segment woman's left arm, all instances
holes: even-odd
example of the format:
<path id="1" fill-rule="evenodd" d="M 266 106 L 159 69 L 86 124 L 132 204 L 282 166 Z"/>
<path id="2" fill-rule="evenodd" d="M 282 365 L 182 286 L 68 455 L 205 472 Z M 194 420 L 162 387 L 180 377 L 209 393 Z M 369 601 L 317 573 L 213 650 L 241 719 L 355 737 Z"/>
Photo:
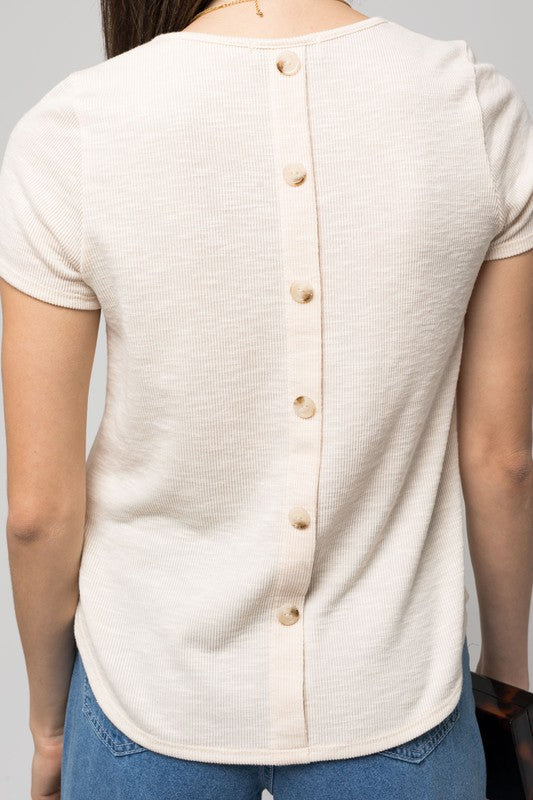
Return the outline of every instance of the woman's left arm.
<path id="1" fill-rule="evenodd" d="M 69 685 L 75 653 L 73 620 L 78 600 L 78 576 L 84 536 L 86 472 L 86 430 L 88 393 L 100 319 L 100 309 L 84 310 L 59 306 L 32 297 L 0 279 L 2 310 L 2 379 L 6 436 L 8 513 L 6 531 L 15 610 L 29 681 L 29 725 L 36 748 L 42 755 L 54 751 L 54 746 L 61 743 Z"/>

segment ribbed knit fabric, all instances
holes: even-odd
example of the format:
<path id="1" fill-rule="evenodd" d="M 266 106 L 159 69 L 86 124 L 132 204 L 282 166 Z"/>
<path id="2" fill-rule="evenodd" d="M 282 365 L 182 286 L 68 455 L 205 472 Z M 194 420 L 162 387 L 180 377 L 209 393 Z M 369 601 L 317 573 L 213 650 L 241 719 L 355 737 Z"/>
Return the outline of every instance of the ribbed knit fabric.
<path id="1" fill-rule="evenodd" d="M 53 304 L 104 312 L 109 347 L 106 408 L 87 461 L 87 519 L 74 633 L 95 697 L 110 720 L 135 741 L 163 754 L 213 763 L 289 764 L 370 754 L 400 744 L 426 731 L 452 713 L 461 692 L 461 655 L 466 630 L 462 496 L 457 449 L 455 395 L 466 308 L 483 259 L 511 256 L 533 247 L 533 122 L 517 89 L 491 63 L 479 63 L 465 40 L 441 41 L 377 16 L 335 29 L 278 39 L 232 37 L 189 31 L 167 33 L 105 62 L 71 73 L 22 116 L 11 132 L 0 175 L 0 274 L 20 290 Z"/>

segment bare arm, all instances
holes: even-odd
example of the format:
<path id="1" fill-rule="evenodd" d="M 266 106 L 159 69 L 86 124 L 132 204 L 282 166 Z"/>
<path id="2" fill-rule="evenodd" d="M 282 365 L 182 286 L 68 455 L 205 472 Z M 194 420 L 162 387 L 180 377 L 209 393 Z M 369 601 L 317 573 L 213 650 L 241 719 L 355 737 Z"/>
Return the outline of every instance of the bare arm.
<path id="1" fill-rule="evenodd" d="M 7 450 L 7 484 L 8 504 L 7 539 L 16 615 L 28 674 L 30 697 L 30 727 L 35 743 L 50 741 L 61 736 L 75 649 L 73 620 L 78 598 L 78 571 L 83 542 L 85 507 L 86 416 L 89 384 L 101 310 L 76 310 L 54 305 L 35 299 L 0 280 L 3 318 L 2 343 L 2 377 Z"/>
<path id="2" fill-rule="evenodd" d="M 469 545 L 480 609 L 482 645 L 478 671 L 489 676 L 528 689 L 528 626 L 533 577 L 533 474 L 532 449 L 533 359 L 533 254 L 531 250 L 518 256 L 483 262 L 465 320 L 465 334 L 457 394 L 459 452 Z"/>

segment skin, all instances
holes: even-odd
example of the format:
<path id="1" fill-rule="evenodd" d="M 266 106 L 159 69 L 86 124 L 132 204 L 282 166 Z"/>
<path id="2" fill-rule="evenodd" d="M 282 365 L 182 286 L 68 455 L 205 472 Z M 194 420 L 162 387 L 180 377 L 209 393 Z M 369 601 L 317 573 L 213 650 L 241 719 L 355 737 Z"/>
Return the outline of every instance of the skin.
<path id="1" fill-rule="evenodd" d="M 8 516 L 6 532 L 15 608 L 28 676 L 30 697 L 29 722 L 35 748 L 32 764 L 31 800 L 59 800 L 64 719 L 75 650 L 73 619 L 78 600 L 78 574 L 83 545 L 85 506 L 87 403 L 101 310 L 70 310 L 28 296 L 0 279 L 2 314 L 2 381 L 6 432 Z M 465 336 L 457 399 L 460 463 L 466 509 L 469 544 L 480 608 L 483 645 L 477 671 L 524 688 L 529 688 L 527 646 L 533 567 L 533 476 L 531 450 L 533 339 L 533 252 L 482 264 L 465 320 Z M 259 0 L 265 17 L 250 13 L 250 3 L 243 3 L 200 17 L 189 29 L 244 36 L 288 36 L 349 24 L 367 17 L 334 0 Z"/>
<path id="2" fill-rule="evenodd" d="M 64 718 L 75 651 L 73 619 L 78 599 L 78 576 L 84 535 L 86 432 L 88 393 L 101 310 L 80 311 L 53 305 L 31 297 L 0 280 L 3 323 L 1 356 L 4 410 L 6 431 L 8 516 L 6 533 L 16 615 L 27 669 L 30 695 L 30 727 L 35 747 L 32 769 L 32 800 L 47 798 L 58 800 Z"/>
<path id="3" fill-rule="evenodd" d="M 482 640 L 481 655 L 475 671 L 528 690 L 528 628 L 533 572 L 533 484 L 532 451 L 533 339 L 533 250 L 513 257 L 485 262 L 478 276 L 465 319 L 465 332 L 457 395 L 459 455 L 469 547 L 479 605 Z"/>
<path id="4" fill-rule="evenodd" d="M 202 15 L 186 26 L 185 30 L 210 32 L 222 35 L 233 35 L 271 38 L 298 35 L 318 30 L 332 28 L 353 23 L 369 17 L 354 10 L 348 5 L 337 0 L 293 0 L 289 3 L 285 0 L 258 0 L 259 7 L 265 16 L 257 16 L 254 1 L 250 0 Z M 213 0 L 204 7 L 213 8 L 228 0 Z"/>

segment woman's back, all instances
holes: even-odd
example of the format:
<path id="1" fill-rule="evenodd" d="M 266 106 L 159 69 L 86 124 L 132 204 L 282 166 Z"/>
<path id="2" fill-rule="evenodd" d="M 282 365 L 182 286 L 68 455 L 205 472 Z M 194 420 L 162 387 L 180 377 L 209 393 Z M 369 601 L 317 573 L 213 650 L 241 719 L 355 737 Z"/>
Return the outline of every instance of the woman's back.
<path id="1" fill-rule="evenodd" d="M 87 521 L 74 632 L 97 700 L 111 720 L 138 743 L 168 755 L 229 763 L 281 764 L 364 755 L 400 744 L 443 720 L 456 706 L 462 687 L 461 654 L 466 630 L 462 501 L 457 445 L 455 395 L 466 309 L 481 263 L 533 248 L 531 203 L 533 136 L 527 109 L 511 83 L 490 64 L 479 63 L 465 40 L 437 40 L 379 16 L 287 38 L 240 37 L 190 30 L 167 33 L 110 60 L 69 74 L 25 115 L 12 132 L 2 172 L 1 275 L 16 286 L 53 304 L 104 311 L 108 343 L 108 379 L 105 412 L 87 462 Z M 37 211 L 24 186 L 43 186 Z"/>

